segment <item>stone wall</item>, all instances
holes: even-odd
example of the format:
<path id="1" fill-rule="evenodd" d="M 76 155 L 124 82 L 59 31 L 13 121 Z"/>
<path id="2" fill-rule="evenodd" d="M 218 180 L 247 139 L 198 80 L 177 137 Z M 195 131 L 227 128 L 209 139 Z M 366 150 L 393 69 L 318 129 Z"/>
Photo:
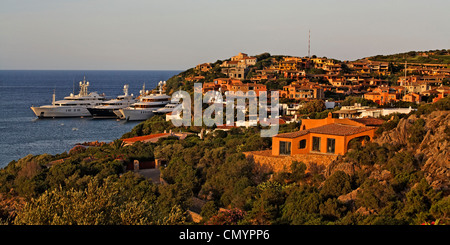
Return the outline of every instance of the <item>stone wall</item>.
<path id="1" fill-rule="evenodd" d="M 269 172 L 273 172 L 290 171 L 290 166 L 293 161 L 303 162 L 308 166 L 307 171 L 311 170 L 311 166 L 315 164 L 319 166 L 323 166 L 325 168 L 331 163 L 338 157 L 337 155 L 327 154 L 311 154 L 313 153 L 305 154 L 298 154 L 290 156 L 273 156 L 271 150 L 267 150 L 263 151 L 244 152 L 244 155 L 247 157 L 253 158 L 255 162 L 261 169 L 261 171 Z"/>

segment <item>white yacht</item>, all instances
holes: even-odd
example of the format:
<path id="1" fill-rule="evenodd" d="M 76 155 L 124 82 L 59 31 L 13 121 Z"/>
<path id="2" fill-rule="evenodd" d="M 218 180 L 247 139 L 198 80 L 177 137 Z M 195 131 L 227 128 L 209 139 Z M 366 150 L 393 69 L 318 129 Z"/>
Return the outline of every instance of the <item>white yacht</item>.
<path id="1" fill-rule="evenodd" d="M 115 118 L 119 117 L 114 113 L 120 109 L 125 108 L 131 105 L 137 101 L 133 98 L 133 94 L 129 95 L 128 93 L 129 85 L 124 85 L 124 89 L 123 90 L 124 94 L 123 95 L 119 95 L 116 99 L 108 100 L 101 103 L 101 105 L 96 106 L 92 108 L 87 108 L 93 118 Z"/>
<path id="2" fill-rule="evenodd" d="M 170 103 L 166 104 L 163 108 L 158 109 L 155 111 L 153 112 L 156 114 L 164 114 L 172 112 L 177 106 L 181 104 L 180 99 L 172 99 Z M 175 97 L 178 98 L 182 98 L 180 97 Z M 175 102 L 176 101 L 178 102 Z"/>
<path id="3" fill-rule="evenodd" d="M 181 103 L 179 102 L 176 103 L 172 102 L 168 104 L 167 104 L 162 108 L 158 109 L 155 111 L 153 112 L 156 114 L 164 114 L 172 112 L 176 107 L 177 106 Z"/>
<path id="4" fill-rule="evenodd" d="M 164 106 L 170 102 L 171 97 L 167 95 L 162 93 L 162 86 L 165 85 L 165 82 L 159 82 L 159 94 L 153 94 L 141 96 L 139 101 L 133 104 L 129 107 L 125 108 L 119 110 L 122 114 L 121 118 L 128 120 L 126 121 L 139 120 L 146 120 L 150 118 L 154 115 L 154 111 L 164 107 Z"/>
<path id="5" fill-rule="evenodd" d="M 37 117 L 42 118 L 71 117 L 79 117 L 92 116 L 87 109 L 101 104 L 105 99 L 105 97 L 95 92 L 88 93 L 88 89 L 89 83 L 84 77 L 83 81 L 79 81 L 80 91 L 78 95 L 71 94 L 62 100 L 55 101 L 55 93 L 53 94 L 52 105 L 45 105 L 38 107 L 31 106 L 31 108 Z"/>
<path id="6" fill-rule="evenodd" d="M 149 91 L 147 90 L 145 90 L 145 84 L 144 82 L 142 90 L 140 90 L 140 94 L 137 98 L 136 96 L 135 102 L 125 108 L 130 107 L 135 103 L 139 101 L 142 101 L 142 97 L 143 97 L 148 94 Z M 121 107 L 120 109 L 116 110 L 113 111 L 117 118 L 121 119 L 125 119 L 121 111 L 119 110 L 122 109 Z"/>

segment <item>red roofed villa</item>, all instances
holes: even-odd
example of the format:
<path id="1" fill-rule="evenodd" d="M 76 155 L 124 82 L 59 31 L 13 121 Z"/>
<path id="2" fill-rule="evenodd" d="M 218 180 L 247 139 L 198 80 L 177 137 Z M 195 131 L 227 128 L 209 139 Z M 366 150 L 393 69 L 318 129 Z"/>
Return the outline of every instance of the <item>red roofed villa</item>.
<path id="1" fill-rule="evenodd" d="M 319 153 L 325 154 L 344 155 L 348 150 L 348 144 L 353 139 L 368 140 L 372 140 L 374 136 L 376 128 L 367 126 L 366 122 L 371 124 L 369 125 L 379 124 L 369 120 L 338 119 L 332 118 L 331 113 L 324 119 L 303 119 L 301 127 L 302 130 L 295 132 L 278 134 L 272 138 L 272 155 L 275 156 L 285 155 L 286 156 L 298 154 Z"/>

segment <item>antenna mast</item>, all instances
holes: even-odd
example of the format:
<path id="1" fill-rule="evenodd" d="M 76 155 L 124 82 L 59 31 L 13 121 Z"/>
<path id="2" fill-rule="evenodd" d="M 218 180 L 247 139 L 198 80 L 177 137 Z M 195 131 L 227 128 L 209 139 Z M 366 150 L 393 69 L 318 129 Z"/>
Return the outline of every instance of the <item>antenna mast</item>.
<path id="1" fill-rule="evenodd" d="M 311 57 L 310 54 L 310 29 L 309 31 L 308 44 L 308 57 L 310 58 Z"/>

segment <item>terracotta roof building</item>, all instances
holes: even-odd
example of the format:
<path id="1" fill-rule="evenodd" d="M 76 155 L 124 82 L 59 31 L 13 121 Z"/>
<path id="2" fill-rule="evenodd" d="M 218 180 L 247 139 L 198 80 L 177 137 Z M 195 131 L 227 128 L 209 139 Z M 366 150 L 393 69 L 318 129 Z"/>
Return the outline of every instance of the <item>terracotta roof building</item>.
<path id="1" fill-rule="evenodd" d="M 171 132 L 167 133 L 166 132 L 164 133 L 152 134 L 143 136 L 139 136 L 130 138 L 127 138 L 122 140 L 125 144 L 126 145 L 131 145 L 138 141 L 146 143 L 148 142 L 155 143 L 161 138 L 165 138 L 171 136 L 176 137 L 181 140 L 186 138 L 189 135 L 193 133 L 185 132 L 175 133 Z"/>
<path id="2" fill-rule="evenodd" d="M 272 138 L 272 156 L 318 153 L 324 154 L 341 155 L 345 154 L 348 150 L 349 142 L 354 139 L 362 141 L 373 139 L 376 127 L 372 127 L 367 125 L 375 125 L 379 126 L 382 122 L 378 119 L 371 118 L 355 120 L 349 119 L 338 119 L 332 118 L 330 113 L 326 119 L 302 119 L 301 131 L 279 134 Z"/>

